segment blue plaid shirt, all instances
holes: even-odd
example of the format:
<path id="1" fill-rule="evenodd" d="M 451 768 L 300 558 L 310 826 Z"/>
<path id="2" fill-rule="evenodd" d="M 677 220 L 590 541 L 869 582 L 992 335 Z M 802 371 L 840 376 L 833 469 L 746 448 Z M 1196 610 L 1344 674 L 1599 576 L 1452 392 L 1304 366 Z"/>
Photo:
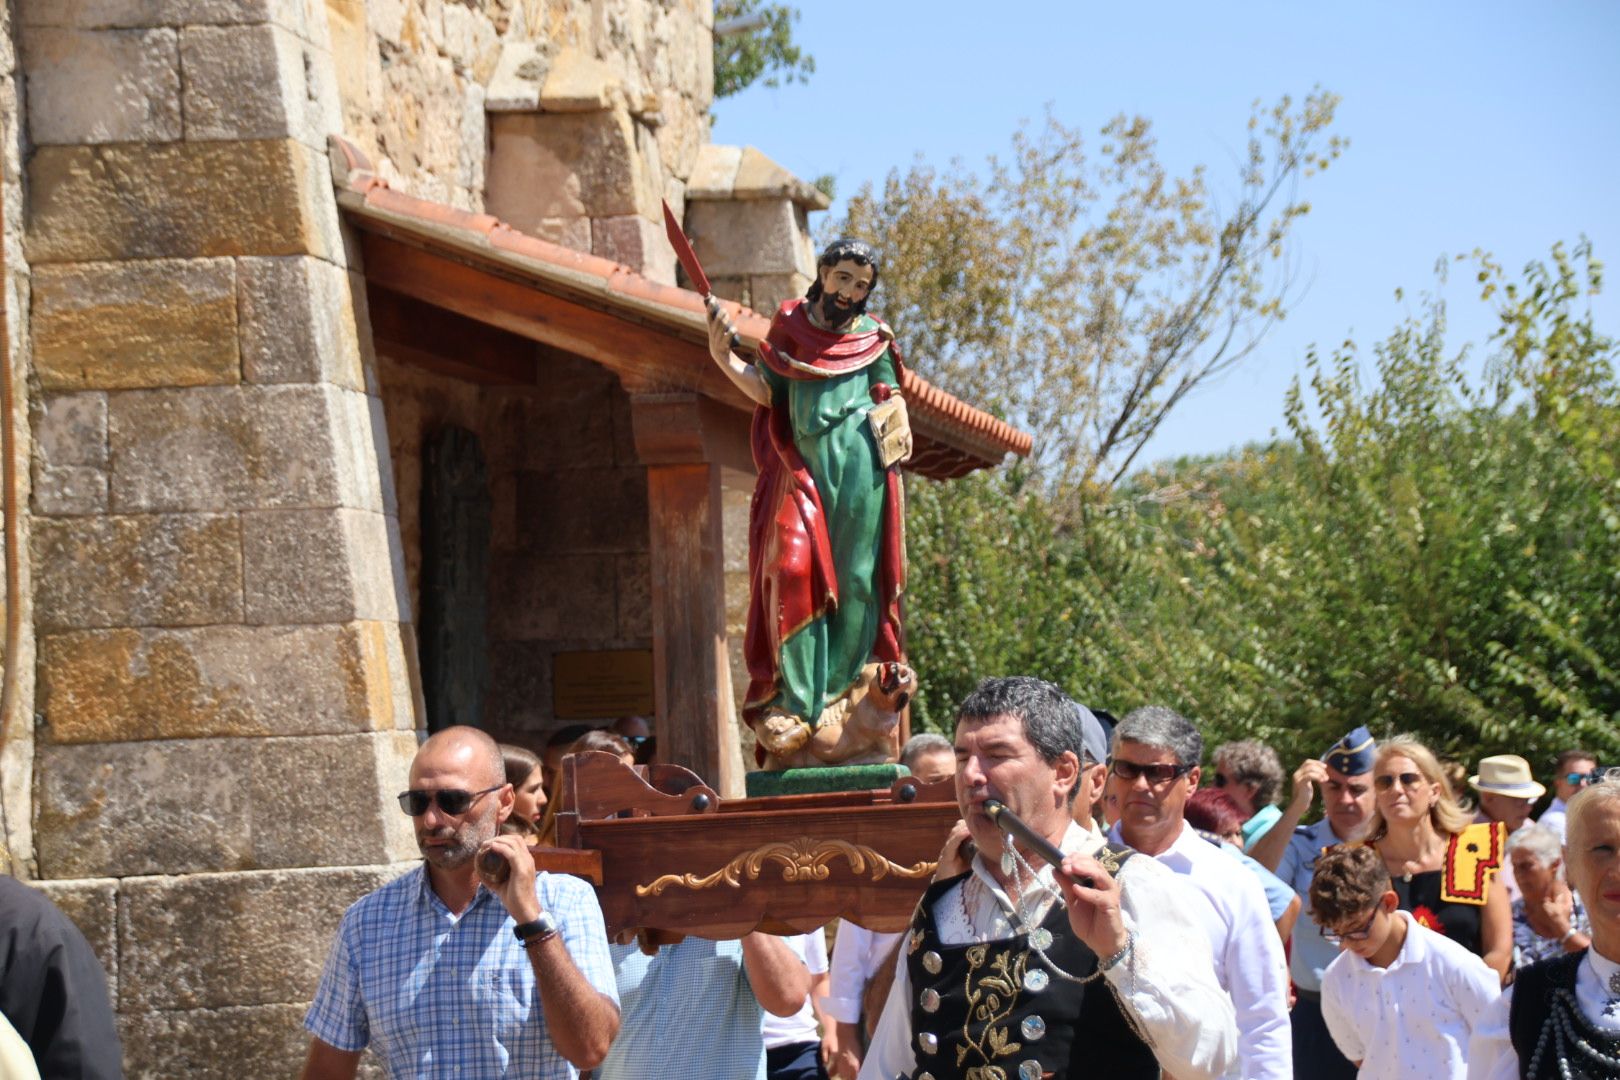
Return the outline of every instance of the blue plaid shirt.
<path id="1" fill-rule="evenodd" d="M 304 1025 L 315 1037 L 340 1050 L 355 1051 L 372 1044 L 390 1078 L 483 1078 L 517 1076 L 542 1080 L 573 1080 L 578 1073 L 557 1051 L 550 1037 L 529 958 L 512 933 L 514 922 L 497 896 L 480 886 L 470 906 L 459 916 L 450 912 L 431 887 L 424 867 L 419 867 L 358 900 L 345 912 Z M 592 889 L 578 878 L 541 873 L 536 876 L 540 905 L 558 920 L 567 950 L 591 986 L 618 1001 L 602 914 Z"/>
<path id="2" fill-rule="evenodd" d="M 766 1080 L 766 1051 L 761 1027 L 763 1011 L 749 983 L 740 940 L 714 941 L 690 937 L 663 947 L 651 958 L 634 945 L 611 945 L 623 1009 L 620 1030 L 603 1063 L 592 1074 L 598 1080 Z"/>

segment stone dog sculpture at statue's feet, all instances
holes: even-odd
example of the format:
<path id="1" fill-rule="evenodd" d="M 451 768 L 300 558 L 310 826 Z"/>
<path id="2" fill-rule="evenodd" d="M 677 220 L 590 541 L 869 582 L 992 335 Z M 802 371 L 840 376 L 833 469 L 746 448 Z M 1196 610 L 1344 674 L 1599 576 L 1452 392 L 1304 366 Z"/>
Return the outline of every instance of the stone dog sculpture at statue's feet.
<path id="1" fill-rule="evenodd" d="M 859 681 L 848 693 L 823 710 L 813 731 L 805 721 L 780 711 L 768 712 L 755 724 L 756 738 L 765 754 L 767 769 L 833 765 L 859 765 L 889 763 L 898 759 L 900 715 L 914 694 L 918 683 L 914 670 L 900 662 L 873 663 L 864 666 Z"/>

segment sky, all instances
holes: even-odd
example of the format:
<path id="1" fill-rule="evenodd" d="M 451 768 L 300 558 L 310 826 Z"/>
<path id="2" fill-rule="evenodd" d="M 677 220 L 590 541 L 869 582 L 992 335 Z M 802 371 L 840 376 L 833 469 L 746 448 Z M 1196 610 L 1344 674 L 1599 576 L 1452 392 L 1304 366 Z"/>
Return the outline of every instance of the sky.
<path id="1" fill-rule="evenodd" d="M 1314 342 L 1326 352 L 1351 337 L 1365 355 L 1436 286 L 1436 261 L 1483 248 L 1514 273 L 1558 242 L 1590 238 L 1599 257 L 1620 268 L 1620 1 L 1588 0 L 1324 4 L 1270 2 L 1097 4 L 1089 0 L 965 3 L 958 0 L 799 0 L 795 38 L 816 60 L 808 85 L 751 88 L 715 103 L 714 142 L 758 147 L 802 178 L 833 174 L 840 199 L 919 158 L 941 167 L 956 157 L 975 165 L 1005 148 L 1021 119 L 1037 120 L 1048 105 L 1059 120 L 1093 133 L 1118 112 L 1152 119 L 1163 163 L 1175 174 L 1206 163 L 1216 191 L 1235 174 L 1251 103 L 1322 87 L 1343 97 L 1333 130 L 1351 141 L 1343 157 L 1300 190 L 1313 209 L 1294 229 L 1291 251 L 1300 291 L 1286 319 L 1244 365 L 1182 402 L 1138 463 L 1261 441 L 1283 426 L 1283 395 Z M 1451 343 L 1484 342 L 1492 323 L 1465 274 L 1453 273 L 1445 290 Z M 1600 330 L 1620 336 L 1620 282 L 1592 302 Z M 881 285 L 872 306 L 881 315 Z"/>

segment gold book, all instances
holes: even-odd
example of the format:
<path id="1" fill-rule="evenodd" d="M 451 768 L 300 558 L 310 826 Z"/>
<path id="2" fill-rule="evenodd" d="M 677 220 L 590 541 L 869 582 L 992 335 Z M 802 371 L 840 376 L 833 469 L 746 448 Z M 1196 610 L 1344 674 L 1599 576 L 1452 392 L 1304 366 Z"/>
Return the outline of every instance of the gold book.
<path id="1" fill-rule="evenodd" d="M 903 399 L 896 395 L 873 407 L 869 414 L 869 421 L 877 447 L 880 461 L 885 469 L 911 457 L 913 443 L 907 409 Z"/>

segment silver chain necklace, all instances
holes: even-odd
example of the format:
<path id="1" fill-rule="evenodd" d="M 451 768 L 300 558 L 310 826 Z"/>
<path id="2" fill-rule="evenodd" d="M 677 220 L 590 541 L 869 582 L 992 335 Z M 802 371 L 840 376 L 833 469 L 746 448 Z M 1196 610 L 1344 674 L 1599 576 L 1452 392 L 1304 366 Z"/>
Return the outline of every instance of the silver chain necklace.
<path id="1" fill-rule="evenodd" d="M 1017 850 L 1010 833 L 1003 836 L 1004 848 L 1002 867 L 1011 884 L 1013 911 L 1009 913 L 1016 921 L 1016 929 L 1026 936 L 1031 949 L 1047 969 L 1060 978 L 1076 984 L 1087 984 L 1101 978 L 1104 973 L 1100 965 L 1086 977 L 1073 975 L 1054 962 L 1045 951 L 1052 943 L 1052 934 L 1042 926 L 1030 927 L 1024 913 L 1025 904 L 1020 888 L 1023 872 L 1027 871 L 1033 880 L 1039 880 L 1035 871 Z M 1055 902 L 1060 906 L 1064 903 L 1060 892 Z M 1016 868 L 1016 873 L 1008 870 L 1009 864 Z"/>

